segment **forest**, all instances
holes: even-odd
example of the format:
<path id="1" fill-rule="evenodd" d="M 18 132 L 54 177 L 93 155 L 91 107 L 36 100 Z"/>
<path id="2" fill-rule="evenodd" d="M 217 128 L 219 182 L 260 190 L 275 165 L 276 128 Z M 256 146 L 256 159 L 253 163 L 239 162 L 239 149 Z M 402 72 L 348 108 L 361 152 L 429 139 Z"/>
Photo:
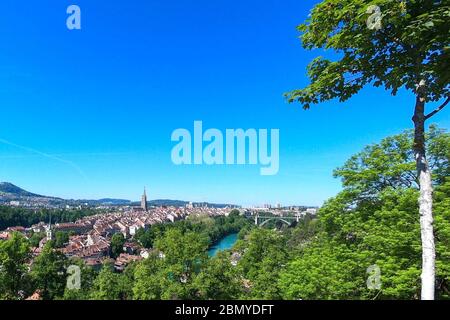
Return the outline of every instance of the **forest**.
<path id="1" fill-rule="evenodd" d="M 25 227 L 29 227 L 40 222 L 48 223 L 51 217 L 52 223 L 74 222 L 84 217 L 101 213 L 101 211 L 89 208 L 77 209 L 39 209 L 39 210 L 23 208 L 18 208 L 7 206 L 0 206 L 0 230 L 3 230 L 9 227 L 21 226 Z"/>

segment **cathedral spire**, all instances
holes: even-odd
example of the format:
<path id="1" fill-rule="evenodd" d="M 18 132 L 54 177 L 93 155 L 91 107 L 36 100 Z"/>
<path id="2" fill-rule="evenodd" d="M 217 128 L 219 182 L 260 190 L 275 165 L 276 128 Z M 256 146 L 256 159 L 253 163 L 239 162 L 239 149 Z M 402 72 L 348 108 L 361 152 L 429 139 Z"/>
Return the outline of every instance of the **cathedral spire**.
<path id="1" fill-rule="evenodd" d="M 48 227 L 46 229 L 46 235 L 47 241 L 51 241 L 53 237 L 52 231 L 51 220 L 51 213 L 50 211 L 49 222 Z"/>
<path id="2" fill-rule="evenodd" d="M 146 188 L 144 186 L 144 192 L 141 198 L 141 207 L 144 211 L 148 211 L 147 198 L 146 192 Z"/>

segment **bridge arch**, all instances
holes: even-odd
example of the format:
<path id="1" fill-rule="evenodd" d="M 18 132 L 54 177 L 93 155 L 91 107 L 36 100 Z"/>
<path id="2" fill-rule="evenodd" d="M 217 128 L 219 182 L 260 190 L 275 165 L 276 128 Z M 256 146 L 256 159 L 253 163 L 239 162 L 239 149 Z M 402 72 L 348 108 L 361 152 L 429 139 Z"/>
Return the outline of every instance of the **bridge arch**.
<path id="1" fill-rule="evenodd" d="M 270 221 L 274 220 L 278 220 L 283 222 L 284 223 L 289 226 L 291 225 L 291 222 L 288 221 L 282 218 L 278 217 L 273 217 L 271 218 L 270 218 L 262 222 L 260 225 L 262 227 L 267 223 Z"/>

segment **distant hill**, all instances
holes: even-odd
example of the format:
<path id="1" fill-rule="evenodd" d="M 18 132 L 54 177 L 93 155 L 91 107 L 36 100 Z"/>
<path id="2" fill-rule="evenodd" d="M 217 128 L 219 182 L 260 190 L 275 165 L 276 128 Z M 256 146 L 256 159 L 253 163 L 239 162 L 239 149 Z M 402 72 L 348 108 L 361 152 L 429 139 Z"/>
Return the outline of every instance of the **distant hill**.
<path id="1" fill-rule="evenodd" d="M 30 197 L 45 198 L 44 196 L 32 193 L 14 185 L 14 184 L 7 182 L 0 182 L 0 195 L 7 195 L 21 197 Z"/>
<path id="2" fill-rule="evenodd" d="M 106 198 L 95 200 L 85 200 L 81 199 L 77 200 L 69 199 L 64 199 L 53 197 L 40 195 L 29 192 L 9 182 L 0 182 L 0 203 L 7 203 L 11 201 L 18 201 L 27 203 L 34 206 L 55 206 L 62 207 L 66 205 L 74 206 L 87 204 L 91 206 L 109 206 L 132 205 L 140 206 L 140 202 L 133 202 L 129 200 L 122 199 Z M 164 199 L 147 201 L 150 206 L 171 206 L 182 207 L 190 203 L 188 201 Z M 227 206 L 236 207 L 235 205 L 225 204 L 201 203 L 193 203 L 194 206 L 202 206 L 206 205 L 209 207 L 222 208 Z"/>
<path id="3" fill-rule="evenodd" d="M 91 200 L 84 199 L 76 200 L 69 200 L 72 202 L 80 204 L 87 204 L 93 206 L 97 206 L 101 205 L 108 206 L 129 205 L 131 205 L 132 201 L 124 199 L 104 198 L 105 199 Z"/>
<path id="4" fill-rule="evenodd" d="M 170 206 L 181 207 L 186 205 L 190 202 L 186 201 L 178 200 L 162 199 L 158 199 L 156 200 L 152 200 L 148 201 L 148 205 L 153 206 Z"/>
<path id="5" fill-rule="evenodd" d="M 149 200 L 148 203 L 149 206 L 166 206 L 183 207 L 189 204 L 191 202 L 187 201 L 180 200 L 162 199 L 157 199 L 155 200 Z M 239 206 L 232 204 L 220 204 L 205 202 L 193 202 L 192 204 L 197 207 L 206 206 L 214 208 L 236 207 L 240 207 Z M 141 204 L 137 202 L 133 202 L 132 205 L 139 205 Z"/>
<path id="6" fill-rule="evenodd" d="M 121 199 L 106 198 L 97 200 L 99 202 L 104 204 L 119 205 L 130 205 L 131 203 L 131 201 L 129 200 Z"/>
<path id="7" fill-rule="evenodd" d="M 64 199 L 50 196 L 46 196 L 33 193 L 27 191 L 11 183 L 7 182 L 0 182 L 0 202 L 18 201 L 23 202 L 34 205 L 43 205 L 58 206 L 87 204 L 92 206 L 105 205 L 128 205 L 132 202 L 130 200 L 116 199 L 108 198 L 96 200 L 82 200 Z"/>

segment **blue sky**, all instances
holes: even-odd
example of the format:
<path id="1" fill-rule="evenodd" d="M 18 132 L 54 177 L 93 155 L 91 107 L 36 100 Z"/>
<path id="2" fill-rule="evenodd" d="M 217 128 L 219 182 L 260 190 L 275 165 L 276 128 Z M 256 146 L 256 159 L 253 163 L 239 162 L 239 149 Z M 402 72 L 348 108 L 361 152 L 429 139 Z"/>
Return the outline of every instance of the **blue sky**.
<path id="1" fill-rule="evenodd" d="M 414 97 L 403 90 L 394 98 L 382 89 L 367 88 L 346 103 L 328 102 L 304 112 L 299 105 L 285 103 L 282 93 L 308 84 L 305 72 L 307 63 L 322 52 L 307 52 L 300 46 L 296 25 L 303 21 L 316 1 L 280 0 L 209 1 L 115 0 L 33 0 L 29 1 L 3 0 L 0 7 L 0 181 L 9 181 L 33 192 L 67 198 L 92 198 L 113 197 L 137 200 L 146 185 L 150 199 L 167 198 L 252 205 L 270 203 L 319 205 L 340 190 L 340 182 L 332 177 L 332 170 L 366 145 L 410 127 Z M 205 128 L 280 128 L 280 170 L 276 176 L 259 176 L 259 166 L 174 166 L 169 155 L 174 144 L 170 139 L 173 130 L 179 128 L 192 129 L 194 120 L 202 120 Z M 78 4 L 82 11 L 82 30 L 69 31 L 66 27 L 66 8 L 71 4 Z M 450 128 L 450 113 L 443 111 L 432 121 L 444 128 Z"/>

